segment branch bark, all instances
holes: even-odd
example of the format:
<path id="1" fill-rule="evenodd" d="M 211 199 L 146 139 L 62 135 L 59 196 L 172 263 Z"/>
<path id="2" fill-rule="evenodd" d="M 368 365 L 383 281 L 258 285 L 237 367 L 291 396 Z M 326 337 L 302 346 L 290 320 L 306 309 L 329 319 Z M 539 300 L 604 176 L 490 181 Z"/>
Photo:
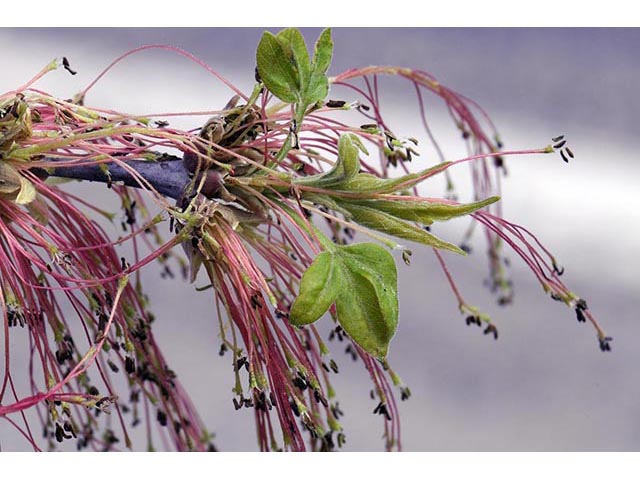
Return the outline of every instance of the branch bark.
<path id="1" fill-rule="evenodd" d="M 182 194 L 185 187 L 191 180 L 190 175 L 181 158 L 169 155 L 165 155 L 162 161 L 128 160 L 127 164 L 145 179 L 161 194 L 177 200 Z M 116 164 L 111 163 L 107 165 L 108 175 L 100 165 L 71 166 L 59 167 L 48 173 L 48 176 L 58 177 L 105 183 L 114 182 L 122 182 L 125 186 L 140 187 L 139 183 L 127 170 Z"/>

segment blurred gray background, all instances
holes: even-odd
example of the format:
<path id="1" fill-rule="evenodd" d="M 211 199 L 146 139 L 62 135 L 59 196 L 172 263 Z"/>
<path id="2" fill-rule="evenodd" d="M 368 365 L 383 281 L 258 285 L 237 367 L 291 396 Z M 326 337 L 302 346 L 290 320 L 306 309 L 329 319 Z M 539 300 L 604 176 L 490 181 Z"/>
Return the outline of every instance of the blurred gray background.
<path id="1" fill-rule="evenodd" d="M 478 234 L 473 255 L 465 258 L 446 257 L 467 300 L 493 316 L 501 334 L 497 343 L 465 325 L 431 251 L 415 247 L 411 267 L 400 264 L 400 327 L 390 349 L 390 363 L 412 390 L 412 397 L 401 405 L 404 450 L 416 451 L 527 451 L 638 450 L 640 443 L 639 326 L 637 308 L 639 288 L 640 177 L 637 86 L 640 80 L 640 29 L 351 29 L 334 29 L 335 53 L 330 75 L 354 66 L 385 64 L 419 68 L 434 74 L 440 82 L 477 101 L 491 115 L 508 149 L 544 147 L 551 137 L 564 133 L 577 157 L 567 166 L 555 155 L 520 157 L 508 161 L 509 175 L 503 186 L 504 215 L 534 231 L 566 269 L 564 281 L 583 297 L 613 340 L 611 353 L 600 353 L 593 329 L 577 322 L 574 313 L 546 296 L 528 270 L 511 255 L 516 304 L 500 308 L 483 285 L 487 272 L 483 240 Z M 263 29 L 0 29 L 0 50 L 4 54 L 0 91 L 10 90 L 23 83 L 54 57 L 67 56 L 78 75 L 72 77 L 60 69 L 37 84 L 39 88 L 66 99 L 86 85 L 116 56 L 142 44 L 169 43 L 195 54 L 245 91 L 252 86 L 255 49 Z M 255 450 L 251 411 L 234 412 L 231 401 L 232 374 L 227 357 L 218 358 L 217 326 L 211 296 L 177 280 L 162 280 L 150 270 L 147 285 L 158 319 L 154 326 L 159 343 L 211 429 L 216 433 L 216 445 L 223 450 Z M 168 52 L 152 51 L 130 58 L 107 75 L 88 96 L 86 104 L 138 113 L 220 109 L 232 94 L 203 69 Z M 370 388 L 367 373 L 336 350 L 341 372 L 335 379 L 350 451 L 383 449 L 381 418 L 370 413 L 376 405 L 367 396 Z M 419 137 L 426 146 L 409 83 L 385 82 L 384 106 L 396 134 Z M 430 101 L 431 122 L 449 159 L 465 154 L 438 101 Z M 0 422 L 1 450 L 22 450 L 28 447 L 5 422 Z M 456 243 L 465 223 L 439 228 L 438 234 Z M 458 186 L 463 199 L 468 186 L 467 167 L 461 166 Z M 309 42 L 314 42 L 321 29 L 302 29 Z M 420 160 L 431 164 L 437 160 L 427 148 Z M 442 183 L 430 185 L 429 195 L 442 194 Z"/>

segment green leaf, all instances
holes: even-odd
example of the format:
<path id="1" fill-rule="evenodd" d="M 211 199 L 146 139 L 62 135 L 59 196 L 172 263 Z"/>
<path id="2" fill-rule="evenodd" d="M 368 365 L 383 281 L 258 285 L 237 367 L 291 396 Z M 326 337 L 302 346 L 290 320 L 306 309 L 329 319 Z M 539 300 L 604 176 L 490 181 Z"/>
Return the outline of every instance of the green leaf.
<path id="1" fill-rule="evenodd" d="M 433 247 L 449 250 L 464 255 L 466 254 L 457 246 L 445 241 L 418 227 L 394 216 L 376 209 L 346 201 L 339 201 L 340 206 L 348 211 L 352 216 L 352 220 L 361 225 L 366 227 L 389 235 L 424 244 Z"/>
<path id="2" fill-rule="evenodd" d="M 379 245 L 367 243 L 338 247 L 337 253 L 342 263 L 342 286 L 336 300 L 336 307 L 339 323 L 355 342 L 367 352 L 380 359 L 386 358 L 390 341 L 396 332 L 398 321 L 397 272 L 395 262 L 389 252 Z"/>
<path id="3" fill-rule="evenodd" d="M 290 323 L 297 327 L 313 323 L 335 303 L 339 323 L 355 342 L 368 353 L 380 359 L 385 359 L 389 344 L 396 331 L 398 322 L 397 273 L 395 262 L 390 253 L 381 246 L 371 243 L 361 243 L 347 246 L 331 246 L 330 250 L 320 253 L 302 277 L 299 294 L 291 308 L 289 318 Z"/>
<path id="4" fill-rule="evenodd" d="M 333 49 L 333 43 L 331 37 L 331 29 L 325 29 L 321 34 L 315 45 L 314 57 L 311 76 L 305 90 L 304 99 L 307 105 L 310 105 L 326 98 L 329 88 L 328 80 L 326 73 L 331 62 Z"/>
<path id="5" fill-rule="evenodd" d="M 315 45 L 313 62 L 314 64 L 314 74 L 326 74 L 332 60 L 333 46 L 333 42 L 331 36 L 331 28 L 326 28 L 320 35 Z"/>
<path id="6" fill-rule="evenodd" d="M 338 157 L 335 164 L 331 170 L 321 174 L 299 178 L 294 181 L 299 185 L 304 185 L 319 188 L 331 188 L 332 186 L 339 185 L 355 177 L 358 173 L 360 169 L 359 152 L 368 153 L 359 137 L 352 133 L 346 133 L 339 138 L 338 147 Z"/>
<path id="7" fill-rule="evenodd" d="M 326 73 L 331 60 L 333 45 L 329 28 L 323 31 L 316 44 L 313 63 L 309 60 L 309 54 L 302 34 L 297 29 L 289 28 L 274 35 L 269 32 L 264 33 L 258 46 L 256 57 L 258 72 L 266 88 L 282 101 L 294 104 L 294 119 L 300 127 L 309 106 L 323 100 L 328 94 L 328 80 Z M 279 161 L 286 157 L 292 145 L 292 134 L 290 134 L 275 157 Z"/>
<path id="8" fill-rule="evenodd" d="M 334 302 L 341 288 L 341 280 L 342 274 L 339 264 L 333 254 L 325 251 L 319 254 L 303 275 L 300 284 L 300 291 L 290 310 L 289 319 L 290 323 L 296 326 L 306 325 L 314 322 L 328 310 Z"/>
<path id="9" fill-rule="evenodd" d="M 290 50 L 293 54 L 294 66 L 294 70 L 296 71 L 300 87 L 304 87 L 308 84 L 311 73 L 311 64 L 307 48 L 303 37 L 299 30 L 294 28 L 288 28 L 279 32 L 276 36 L 277 39 L 286 50 Z"/>
<path id="10" fill-rule="evenodd" d="M 355 192 L 365 194 L 389 194 L 406 189 L 411 188 L 425 179 L 430 176 L 436 175 L 445 169 L 451 162 L 445 162 L 433 167 L 414 173 L 409 174 L 396 178 L 382 178 L 371 174 L 363 173 L 359 173 L 352 178 L 339 184 L 332 185 L 332 189 L 338 191 L 344 191 Z"/>
<path id="11" fill-rule="evenodd" d="M 301 86 L 299 73 L 296 69 L 295 64 L 295 55 L 293 49 L 288 45 L 269 32 L 265 32 L 262 37 L 258 46 L 256 56 L 257 66 L 258 72 L 267 89 L 284 102 L 293 103 L 299 100 Z"/>
<path id="12" fill-rule="evenodd" d="M 478 210 L 498 201 L 501 197 L 494 196 L 478 202 L 456 205 L 425 201 L 418 201 L 412 200 L 408 201 L 380 199 L 350 200 L 350 203 L 385 212 L 398 218 L 423 224 L 424 225 L 429 225 L 435 221 L 443 221 L 472 213 Z"/>
<path id="13" fill-rule="evenodd" d="M 313 62 L 312 63 L 302 34 L 296 28 L 287 28 L 274 35 L 268 31 L 264 33 L 258 46 L 256 57 L 258 72 L 266 87 L 275 95 L 283 101 L 296 104 L 296 120 L 300 123 L 308 106 L 324 99 L 328 93 L 328 80 L 326 73 L 331 62 L 333 46 L 330 29 L 324 29 L 316 43 Z"/>

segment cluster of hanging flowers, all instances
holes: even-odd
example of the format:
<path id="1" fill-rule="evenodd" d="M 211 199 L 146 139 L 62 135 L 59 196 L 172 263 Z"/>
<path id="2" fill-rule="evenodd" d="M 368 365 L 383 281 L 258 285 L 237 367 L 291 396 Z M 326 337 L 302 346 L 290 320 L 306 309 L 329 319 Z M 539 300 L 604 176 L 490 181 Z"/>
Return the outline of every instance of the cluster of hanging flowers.
<path id="1" fill-rule="evenodd" d="M 35 449 L 56 447 L 58 442 L 75 442 L 78 449 L 111 450 L 133 447 L 128 430 L 140 424 L 147 428 L 147 448 L 215 450 L 209 433 L 153 336 L 154 316 L 141 283 L 140 269 L 155 261 L 173 276 L 170 264 L 177 264 L 188 282 L 205 273 L 210 285 L 204 292 L 216 304 L 220 354 L 232 359 L 235 384 L 231 393 L 235 409 L 253 409 L 259 447 L 263 450 L 333 450 L 347 439 L 339 421 L 342 413 L 331 380 L 340 370 L 324 340 L 342 341 L 351 357 L 360 359 L 370 376 L 388 450 L 401 448 L 397 393 L 403 401 L 411 394 L 387 362 L 387 352 L 398 323 L 397 276 L 393 250 L 409 265 L 411 252 L 402 241 L 432 246 L 467 324 L 478 324 L 497 339 L 498 330 L 488 317 L 465 302 L 445 261 L 444 250 L 465 254 L 467 239 L 459 246 L 434 236 L 430 224 L 465 215 L 482 227 L 488 244 L 492 283 L 501 304 L 511 301 L 511 285 L 505 271 L 503 247 L 507 246 L 529 266 L 547 294 L 574 309 L 579 320 L 593 323 L 602 350 L 609 350 L 610 343 L 582 299 L 560 281 L 562 270 L 552 255 L 529 230 L 502 218 L 498 195 L 507 156 L 560 152 L 573 157 L 562 138 L 542 149 L 504 152 L 491 121 L 477 104 L 440 84 L 426 72 L 404 68 L 373 67 L 350 70 L 331 78 L 327 77 L 333 47 L 329 29 L 322 33 L 311 57 L 298 30 L 286 29 L 276 35 L 266 32 L 257 49 L 256 88 L 245 94 L 190 54 L 174 47 L 146 45 L 115 60 L 96 81 L 120 60 L 143 49 L 162 48 L 187 57 L 211 71 L 234 95 L 223 111 L 206 112 L 210 119 L 200 129 L 185 131 L 170 127 L 169 117 L 139 116 L 86 106 L 85 97 L 95 81 L 73 99 L 61 100 L 35 88 L 36 81 L 60 65 L 75 75 L 66 59 L 53 62 L 25 85 L 0 96 L 0 291 L 3 361 L 0 385 L 0 421 L 10 422 Z M 416 138 L 397 135 L 383 117 L 378 81 L 381 76 L 400 77 L 414 92 L 426 137 L 442 158 L 418 171 L 420 144 Z M 468 157 L 447 162 L 429 128 L 423 96 L 439 96 L 468 146 Z M 98 219 L 117 218 L 85 198 L 76 197 L 55 181 L 57 177 L 100 182 L 121 200 L 124 232 L 115 241 Z M 463 162 L 471 167 L 475 203 L 421 197 L 417 185 L 442 174 L 451 186 L 454 167 Z M 333 325 L 326 340 L 314 324 L 322 317 Z M 28 391 L 22 391 L 15 376 L 29 377 Z M 34 410 L 45 429 L 31 428 Z M 129 259 L 117 253 L 126 245 L 133 254 Z"/>

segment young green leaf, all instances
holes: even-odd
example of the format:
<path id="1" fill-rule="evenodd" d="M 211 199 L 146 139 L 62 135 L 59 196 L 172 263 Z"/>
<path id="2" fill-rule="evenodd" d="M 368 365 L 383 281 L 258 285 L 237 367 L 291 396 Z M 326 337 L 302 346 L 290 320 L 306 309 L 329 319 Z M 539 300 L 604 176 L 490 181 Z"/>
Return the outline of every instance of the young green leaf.
<path id="1" fill-rule="evenodd" d="M 428 177 L 435 175 L 445 170 L 447 165 L 452 162 L 446 162 L 422 171 L 405 175 L 401 177 L 393 178 L 382 178 L 371 174 L 363 173 L 359 173 L 352 178 L 341 183 L 333 185 L 332 189 L 338 191 L 343 191 L 356 192 L 364 194 L 389 194 L 406 189 L 411 188 Z"/>
<path id="2" fill-rule="evenodd" d="M 352 133 L 348 133 L 341 136 L 338 143 L 338 157 L 335 164 L 331 170 L 321 174 L 300 178 L 295 180 L 296 184 L 322 188 L 331 188 L 336 185 L 339 185 L 351 179 L 358 174 L 360 169 L 359 152 L 369 153 L 366 150 L 359 137 Z"/>
<path id="3" fill-rule="evenodd" d="M 331 36 L 331 28 L 326 28 L 320 35 L 315 45 L 314 52 L 314 57 L 313 61 L 314 65 L 314 74 L 326 74 L 331 62 L 333 50 L 333 42 Z"/>
<path id="4" fill-rule="evenodd" d="M 433 247 L 449 250 L 464 255 L 466 254 L 458 247 L 435 236 L 428 232 L 392 215 L 379 210 L 347 201 L 339 201 L 340 206 L 348 211 L 351 215 L 354 222 L 371 229 L 393 236 L 420 243 Z"/>
<path id="5" fill-rule="evenodd" d="M 329 88 L 326 74 L 332 58 L 333 46 L 330 29 L 325 29 L 321 34 L 315 45 L 314 56 L 311 75 L 305 93 L 305 101 L 310 105 L 326 98 Z"/>
<path id="6" fill-rule="evenodd" d="M 494 196 L 481 201 L 467 204 L 449 204 L 425 201 L 410 201 L 379 199 L 350 200 L 350 203 L 369 208 L 381 211 L 402 219 L 428 225 L 436 221 L 445 221 L 460 216 L 469 214 L 498 201 L 500 197 Z"/>
<path id="7" fill-rule="evenodd" d="M 361 243 L 348 246 L 340 246 L 336 252 L 342 264 L 342 285 L 336 300 L 336 307 L 339 323 L 355 342 L 366 351 L 377 358 L 382 359 L 386 358 L 390 342 L 397 329 L 398 319 L 397 274 L 395 261 L 389 252 L 379 245 L 370 243 Z"/>
<path id="8" fill-rule="evenodd" d="M 285 49 L 291 51 L 294 62 L 294 68 L 297 73 L 300 87 L 304 87 L 308 84 L 311 73 L 311 64 L 307 48 L 303 37 L 299 30 L 295 28 L 288 28 L 279 32 L 276 36 Z"/>
<path id="9" fill-rule="evenodd" d="M 279 39 L 271 33 L 267 31 L 263 35 L 257 49 L 256 58 L 258 72 L 267 89 L 284 102 L 293 103 L 299 100 L 301 87 L 299 73 L 295 67 L 295 59 L 294 52 L 291 47 Z"/>
<path id="10" fill-rule="evenodd" d="M 333 253 L 325 251 L 319 254 L 303 275 L 300 284 L 300 291 L 290 310 L 289 319 L 290 323 L 296 326 L 303 326 L 314 322 L 328 310 L 334 302 L 341 288 L 342 274 L 339 263 Z"/>
<path id="11" fill-rule="evenodd" d="M 333 46 L 329 29 L 323 31 L 316 44 L 313 64 L 309 58 L 309 54 L 303 36 L 297 29 L 289 28 L 274 35 L 269 32 L 265 32 L 258 46 L 256 57 L 258 73 L 267 89 L 282 101 L 294 104 L 294 121 L 301 126 L 308 107 L 324 99 L 328 93 L 328 80 L 326 73 L 331 60 Z M 293 145 L 291 133 L 276 155 L 277 162 L 284 159 Z"/>

